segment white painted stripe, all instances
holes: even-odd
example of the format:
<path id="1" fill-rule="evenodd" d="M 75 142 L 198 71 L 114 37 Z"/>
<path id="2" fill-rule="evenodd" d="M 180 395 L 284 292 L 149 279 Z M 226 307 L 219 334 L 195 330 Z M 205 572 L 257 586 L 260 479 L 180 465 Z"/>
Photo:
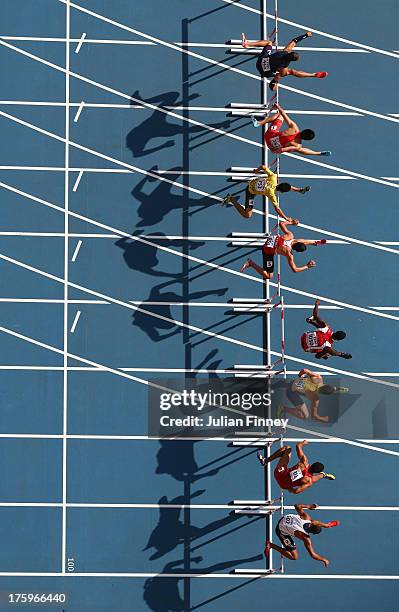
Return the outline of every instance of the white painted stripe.
<path id="1" fill-rule="evenodd" d="M 73 187 L 73 192 L 76 192 L 78 188 L 80 181 L 83 175 L 83 170 L 81 170 L 78 175 L 76 179 L 75 183 Z"/>
<path id="2" fill-rule="evenodd" d="M 85 101 L 81 101 L 81 102 L 76 113 L 74 118 L 74 122 L 77 123 L 79 119 L 81 113 L 83 109 L 85 103 L 83 102 Z"/>
<path id="3" fill-rule="evenodd" d="M 129 27 L 121 23 L 89 10 L 75 3 L 70 3 L 73 8 L 119 28 L 125 30 L 162 45 L 175 50 L 183 54 L 189 55 L 221 68 L 235 72 L 260 81 L 262 80 L 260 76 L 253 74 L 217 61 L 210 58 L 177 46 L 173 44 Z M 357 111 L 378 118 L 390 121 L 397 122 L 398 120 L 392 117 L 352 106 L 336 101 L 290 87 L 280 83 L 280 88 L 286 89 L 304 96 L 323 101 L 351 110 Z M 386 51 L 381 51 L 382 53 L 398 57 L 397 55 Z M 65 3 L 66 0 L 59 0 L 60 2 Z M 9 44 L 4 41 L 0 41 L 4 44 Z M 375 50 L 373 47 L 369 49 Z"/>
<path id="4" fill-rule="evenodd" d="M 86 37 L 86 33 L 84 32 L 81 37 L 79 41 L 75 50 L 75 53 L 78 54 L 81 48 Z"/>
<path id="5" fill-rule="evenodd" d="M 78 310 L 75 316 L 72 326 L 71 325 L 70 333 L 74 333 L 80 317 L 82 311 Z"/>
<path id="6" fill-rule="evenodd" d="M 297 27 L 306 31 L 309 31 L 334 40 L 348 44 L 361 49 L 386 55 L 393 57 L 399 58 L 399 56 L 394 52 L 390 52 L 376 47 L 370 46 L 322 31 L 304 25 L 278 17 L 278 21 L 285 24 Z M 262 14 L 260 11 L 244 4 L 238 3 L 234 0 L 222 0 L 223 2 L 248 11 L 258 14 Z M 267 13 L 267 17 L 268 17 L 274 20 L 275 16 L 271 14 Z M 64 2 L 66 0 L 59 0 Z M 74 8 L 76 8 L 74 4 Z"/>
<path id="7" fill-rule="evenodd" d="M 239 570 L 240 573 L 212 573 L 202 572 L 198 569 L 190 573 L 161 573 L 139 572 L 67 572 L 64 574 L 60 572 L 0 572 L 0 577 L 37 577 L 58 578 L 62 576 L 71 580 L 74 578 L 138 578 L 142 579 L 147 578 L 171 578 L 174 580 L 181 578 L 198 579 L 248 580 L 248 575 L 262 579 L 272 580 L 277 579 L 302 580 L 308 579 L 333 580 L 399 580 L 399 575 L 354 574 L 350 575 L 344 574 L 268 574 L 266 570 L 262 569 L 258 570 L 248 569 Z"/>
<path id="8" fill-rule="evenodd" d="M 183 254 L 180 252 L 161 245 L 157 245 L 150 240 L 146 240 L 139 236 L 131 236 L 131 235 L 91 219 L 70 211 L 69 215 L 75 217 L 107 230 L 118 232 L 121 236 L 130 238 L 151 246 L 155 246 L 159 249 L 201 264 L 205 266 L 232 274 L 238 276 L 244 276 L 253 282 L 262 283 L 262 279 L 243 274 L 238 271 L 206 261 L 191 255 Z M 347 308 L 364 312 L 385 318 L 389 318 L 393 320 L 399 320 L 399 317 L 381 312 L 342 302 L 321 296 L 297 290 L 286 286 L 281 287 L 286 291 L 294 293 L 315 299 L 318 298 L 329 303 Z M 34 201 L 63 212 L 63 208 L 37 197 L 22 191 L 4 183 L 0 182 L 0 186 L 19 194 L 25 196 Z M 151 316 L 156 316 L 153 312 Z M 276 286 L 274 283 L 269 284 Z M 20 261 L 17 265 L 21 265 Z"/>
<path id="9" fill-rule="evenodd" d="M 72 261 L 76 261 L 77 255 L 78 257 L 79 250 L 82 245 L 82 240 L 79 240 L 77 245 L 76 246 L 72 256 Z"/>

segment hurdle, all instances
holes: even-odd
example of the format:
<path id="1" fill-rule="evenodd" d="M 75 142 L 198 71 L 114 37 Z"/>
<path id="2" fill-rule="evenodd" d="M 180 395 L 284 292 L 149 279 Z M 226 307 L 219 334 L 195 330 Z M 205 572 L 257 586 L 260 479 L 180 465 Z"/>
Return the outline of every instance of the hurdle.
<path id="1" fill-rule="evenodd" d="M 248 374 L 252 377 L 266 377 L 269 391 L 272 377 L 282 373 L 286 379 L 285 348 L 285 336 L 284 297 L 281 293 L 280 270 L 280 259 L 278 255 L 278 275 L 277 290 L 271 297 L 269 284 L 266 280 L 263 300 L 233 300 L 233 304 L 237 306 L 237 312 L 243 312 L 249 307 L 253 313 L 258 310 L 266 315 L 265 319 L 267 332 L 267 362 L 261 366 L 234 366 L 238 378 Z M 278 499 L 272 499 L 271 488 L 272 479 L 271 464 L 267 463 L 264 469 L 265 485 L 265 500 L 234 500 L 233 505 L 242 507 L 234 509 L 234 514 L 265 516 L 267 539 L 272 542 L 273 532 L 273 515 L 279 511 L 282 517 L 284 510 L 284 500 L 282 490 Z M 267 431 L 259 434 L 247 432 L 253 437 L 247 441 L 238 440 L 233 441 L 233 445 L 265 448 L 265 457 L 270 457 L 272 444 L 278 440 L 283 447 L 283 435 L 275 436 L 269 427 Z M 281 356 L 272 363 L 271 359 L 271 344 L 270 339 L 271 319 L 272 313 L 280 306 L 281 336 Z M 267 200 L 264 197 L 264 235 L 252 236 L 240 234 L 234 234 L 233 246 L 258 246 L 260 241 L 276 229 L 270 230 Z M 241 115 L 245 115 L 248 110 L 265 114 L 274 102 L 278 102 L 278 88 L 268 103 L 267 81 L 263 78 L 262 87 L 262 105 L 255 107 L 247 105 L 243 107 L 232 106 L 232 113 L 237 112 Z M 261 575 L 268 575 L 284 572 L 284 565 L 282 561 L 279 568 L 273 568 L 273 552 L 272 548 L 266 561 L 266 569 L 246 568 L 234 568 L 234 574 Z M 276 51 L 278 47 L 278 0 L 274 0 L 275 4 L 274 19 L 274 28 L 267 38 L 272 41 Z M 266 0 L 262 0 L 262 39 L 266 38 L 267 31 L 266 14 Z M 247 168 L 234 167 L 230 170 L 236 174 L 235 178 L 241 180 L 247 176 Z M 279 176 L 280 166 L 278 155 L 269 166 Z M 263 164 L 268 167 L 268 155 L 267 148 L 263 145 Z M 271 406 L 268 406 L 268 416 L 271 416 Z M 279 226 L 279 218 L 277 218 L 277 233 Z M 280 363 L 280 370 L 275 369 Z M 263 127 L 262 140 L 265 132 Z"/>

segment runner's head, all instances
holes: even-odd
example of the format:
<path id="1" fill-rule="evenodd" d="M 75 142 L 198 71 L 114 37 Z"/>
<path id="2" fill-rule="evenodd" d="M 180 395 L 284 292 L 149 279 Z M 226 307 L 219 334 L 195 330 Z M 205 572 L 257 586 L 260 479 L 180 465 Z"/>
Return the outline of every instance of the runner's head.
<path id="1" fill-rule="evenodd" d="M 276 192 L 277 191 L 281 193 L 285 193 L 291 190 L 291 185 L 288 183 L 279 183 L 276 188 Z"/>
<path id="2" fill-rule="evenodd" d="M 305 523 L 303 526 L 304 530 L 308 533 L 313 534 L 313 535 L 320 534 L 322 530 L 320 526 L 315 525 L 311 523 Z"/>
<path id="3" fill-rule="evenodd" d="M 336 387 L 329 385 L 322 385 L 322 386 L 318 388 L 318 393 L 320 393 L 328 395 L 332 394 L 336 391 Z"/>
<path id="4" fill-rule="evenodd" d="M 298 53 L 296 52 L 289 52 L 287 55 L 287 60 L 291 62 L 296 61 L 298 61 L 300 57 Z"/>
<path id="5" fill-rule="evenodd" d="M 306 247 L 307 248 L 305 244 L 301 242 L 296 242 L 296 243 L 292 245 L 292 249 L 297 252 L 302 252 L 306 251 Z"/>
<path id="6" fill-rule="evenodd" d="M 346 333 L 343 331 L 337 331 L 332 334 L 332 339 L 337 341 L 342 340 L 346 337 Z"/>
<path id="7" fill-rule="evenodd" d="M 313 130 L 309 129 L 305 129 L 300 132 L 301 139 L 304 140 L 310 140 L 314 139 L 315 135 L 315 133 Z"/>
<path id="8" fill-rule="evenodd" d="M 316 462 L 312 464 L 309 469 L 310 473 L 315 474 L 316 474 L 320 473 L 324 471 L 324 466 L 323 464 L 319 462 Z"/>

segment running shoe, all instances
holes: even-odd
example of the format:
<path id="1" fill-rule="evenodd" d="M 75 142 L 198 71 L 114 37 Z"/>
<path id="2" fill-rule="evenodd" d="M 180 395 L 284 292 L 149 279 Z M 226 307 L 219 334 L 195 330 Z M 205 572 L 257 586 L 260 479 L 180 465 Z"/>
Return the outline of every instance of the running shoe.
<path id="1" fill-rule="evenodd" d="M 325 478 L 328 480 L 335 480 L 335 476 L 332 474 L 330 474 L 323 472 L 320 473 L 324 476 L 322 477 Z"/>
<path id="2" fill-rule="evenodd" d="M 257 128 L 258 126 L 259 128 L 259 123 L 255 116 L 256 115 L 251 115 L 252 123 L 253 123 L 253 127 Z"/>
<path id="3" fill-rule="evenodd" d="M 269 541 L 266 541 L 265 544 L 264 555 L 265 553 L 266 558 L 268 558 L 270 553 L 271 546 Z"/>
<path id="4" fill-rule="evenodd" d="M 335 521 L 331 521 L 327 524 L 329 528 L 335 527 L 340 525 L 340 521 L 336 520 Z"/>
<path id="5" fill-rule="evenodd" d="M 224 206 L 227 206 L 229 204 L 230 200 L 231 193 L 227 193 L 224 197 L 221 203 L 223 207 Z"/>
<path id="6" fill-rule="evenodd" d="M 264 466 L 265 464 L 265 459 L 261 452 L 259 450 L 257 453 L 257 457 L 261 465 Z"/>
<path id="7" fill-rule="evenodd" d="M 319 154 L 322 156 L 331 156 L 331 151 L 325 150 L 327 151 L 323 151 Z"/>
<path id="8" fill-rule="evenodd" d="M 247 39 L 245 33 L 242 33 L 241 35 L 242 47 L 244 48 L 248 48 L 248 44 Z"/>
<path id="9" fill-rule="evenodd" d="M 336 387 L 335 390 L 336 393 L 347 393 L 349 392 L 349 388 L 347 387 Z"/>
<path id="10" fill-rule="evenodd" d="M 322 71 L 320 72 L 316 72 L 315 76 L 320 79 L 324 78 L 328 76 L 328 72 Z"/>
<path id="11" fill-rule="evenodd" d="M 248 259 L 241 268 L 240 271 L 241 273 L 248 269 L 252 264 L 252 260 L 250 259 Z"/>
<path id="12" fill-rule="evenodd" d="M 300 194 L 304 194 L 310 191 L 311 187 L 310 186 L 306 186 L 302 188 L 301 188 L 299 192 Z"/>

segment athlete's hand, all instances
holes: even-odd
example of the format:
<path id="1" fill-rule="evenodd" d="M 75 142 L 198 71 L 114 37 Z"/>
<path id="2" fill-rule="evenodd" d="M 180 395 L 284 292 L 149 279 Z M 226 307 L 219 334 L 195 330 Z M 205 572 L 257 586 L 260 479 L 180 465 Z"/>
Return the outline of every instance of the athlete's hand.
<path id="1" fill-rule="evenodd" d="M 315 307 L 316 305 L 318 307 L 320 304 L 320 299 L 316 299 L 315 303 Z"/>
<path id="2" fill-rule="evenodd" d="M 322 562 L 327 569 L 330 563 L 328 559 L 321 559 Z"/>
<path id="3" fill-rule="evenodd" d="M 312 37 L 312 32 L 311 31 L 307 31 L 306 33 L 307 37 Z"/>
<path id="4" fill-rule="evenodd" d="M 316 262 L 314 260 L 310 260 L 307 264 L 307 267 L 310 268 L 314 267 L 316 266 Z"/>
<path id="5" fill-rule="evenodd" d="M 307 445 L 309 444 L 308 439 L 307 441 L 306 439 L 302 441 L 301 444 L 303 446 Z"/>
<path id="6" fill-rule="evenodd" d="M 290 219 L 290 224 L 298 226 L 296 225 L 299 225 L 299 219 L 293 218 Z"/>

